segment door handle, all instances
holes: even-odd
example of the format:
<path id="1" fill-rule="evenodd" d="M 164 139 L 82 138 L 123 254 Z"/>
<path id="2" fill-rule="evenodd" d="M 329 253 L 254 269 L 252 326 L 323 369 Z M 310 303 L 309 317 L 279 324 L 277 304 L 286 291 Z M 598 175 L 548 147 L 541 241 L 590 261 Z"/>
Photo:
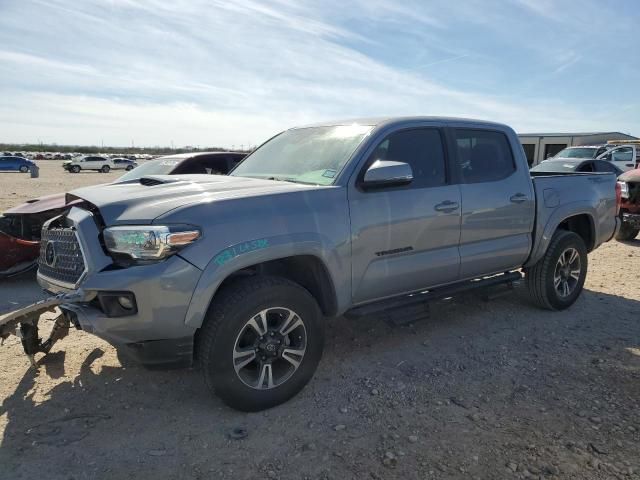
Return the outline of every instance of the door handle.
<path id="1" fill-rule="evenodd" d="M 448 200 L 447 200 L 435 205 L 434 209 L 436 210 L 436 211 L 448 213 L 458 209 L 460 205 L 456 202 Z"/>
<path id="2" fill-rule="evenodd" d="M 513 203 L 522 203 L 526 201 L 527 200 L 527 196 L 525 194 L 521 193 L 518 193 L 510 197 L 510 201 Z"/>

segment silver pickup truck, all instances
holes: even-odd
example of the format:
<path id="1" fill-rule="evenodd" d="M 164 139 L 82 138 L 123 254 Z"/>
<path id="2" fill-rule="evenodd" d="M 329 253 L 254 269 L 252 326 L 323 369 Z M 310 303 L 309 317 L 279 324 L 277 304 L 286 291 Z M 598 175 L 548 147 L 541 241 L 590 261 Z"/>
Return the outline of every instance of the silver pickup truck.
<path id="1" fill-rule="evenodd" d="M 450 118 L 414 117 L 337 122 L 290 129 L 270 139 L 238 165 L 229 176 L 149 176 L 123 183 L 79 189 L 68 195 L 68 202 L 76 202 L 68 212 L 46 223 L 43 230 L 38 282 L 55 297 L 4 317 L 5 330 L 18 321 L 27 354 L 49 350 L 51 342 L 37 339 L 37 314 L 58 304 L 63 313 L 53 332 L 54 341 L 70 324 L 100 336 L 148 365 L 190 365 L 197 358 L 208 386 L 229 405 L 247 411 L 269 408 L 291 398 L 311 379 L 322 355 L 325 317 L 348 315 L 405 314 L 409 306 L 472 288 L 481 288 L 518 279 L 524 273 L 527 291 L 534 303 L 546 309 L 565 309 L 575 302 L 585 283 L 588 253 L 613 237 L 619 224 L 616 180 L 613 174 L 568 174 L 531 176 L 518 138 L 511 128 L 500 124 Z"/>

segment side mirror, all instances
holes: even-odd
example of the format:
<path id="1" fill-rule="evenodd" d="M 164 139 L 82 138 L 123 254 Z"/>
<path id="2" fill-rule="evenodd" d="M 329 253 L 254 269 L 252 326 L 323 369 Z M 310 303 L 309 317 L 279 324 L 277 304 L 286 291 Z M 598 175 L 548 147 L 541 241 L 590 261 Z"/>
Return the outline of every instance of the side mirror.
<path id="1" fill-rule="evenodd" d="M 366 170 L 361 186 L 365 189 L 369 189 L 405 185 L 409 184 L 413 180 L 413 176 L 411 167 L 408 163 L 383 160 L 377 160 Z"/>

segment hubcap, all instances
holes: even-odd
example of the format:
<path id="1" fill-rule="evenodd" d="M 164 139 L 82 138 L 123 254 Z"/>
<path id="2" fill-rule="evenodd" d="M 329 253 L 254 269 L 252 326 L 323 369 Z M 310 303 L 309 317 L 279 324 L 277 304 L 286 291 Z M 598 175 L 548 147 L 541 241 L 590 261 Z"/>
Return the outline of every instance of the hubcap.
<path id="1" fill-rule="evenodd" d="M 246 322 L 236 339 L 233 352 L 233 363 L 236 374 L 245 385 L 255 389 L 271 389 L 283 384 L 292 376 L 301 364 L 306 350 L 307 340 L 306 329 L 304 323 L 299 315 L 290 309 L 282 307 L 274 307 L 261 311 Z"/>
<path id="2" fill-rule="evenodd" d="M 580 257 L 578 251 L 574 248 L 567 248 L 559 257 L 555 267 L 554 276 L 554 287 L 560 297 L 567 297 L 572 294 L 576 287 L 580 278 L 581 266 Z"/>

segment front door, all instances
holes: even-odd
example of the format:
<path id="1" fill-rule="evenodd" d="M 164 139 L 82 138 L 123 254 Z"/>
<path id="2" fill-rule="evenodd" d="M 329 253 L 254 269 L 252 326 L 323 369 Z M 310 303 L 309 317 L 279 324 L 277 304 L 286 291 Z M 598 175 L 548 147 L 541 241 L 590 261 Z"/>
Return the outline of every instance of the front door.
<path id="1" fill-rule="evenodd" d="M 354 303 L 361 303 L 434 286 L 453 282 L 458 279 L 459 261 L 458 244 L 460 229 L 460 193 L 458 185 L 452 185 L 447 174 L 446 159 L 442 132 L 436 128 L 412 128 L 392 133 L 379 143 L 365 164 L 358 178 L 363 178 L 365 169 L 376 160 L 390 160 L 408 163 L 412 168 L 413 180 L 409 185 L 364 191 L 356 186 L 351 188 L 349 194 L 349 204 L 352 226 L 352 288 Z"/>
<path id="2" fill-rule="evenodd" d="M 522 163 L 516 164 L 513 149 L 520 147 L 511 145 L 505 133 L 497 131 L 454 128 L 452 133 L 460 180 L 462 219 L 461 225 L 460 246 L 461 263 L 460 276 L 462 280 L 505 271 L 520 267 L 528 257 L 532 244 L 532 232 L 535 213 L 535 200 L 529 172 Z"/>
<path id="3" fill-rule="evenodd" d="M 635 160 L 634 156 L 633 147 L 621 147 L 615 148 L 609 151 L 607 155 L 611 162 L 623 171 L 631 170 L 635 168 Z"/>

